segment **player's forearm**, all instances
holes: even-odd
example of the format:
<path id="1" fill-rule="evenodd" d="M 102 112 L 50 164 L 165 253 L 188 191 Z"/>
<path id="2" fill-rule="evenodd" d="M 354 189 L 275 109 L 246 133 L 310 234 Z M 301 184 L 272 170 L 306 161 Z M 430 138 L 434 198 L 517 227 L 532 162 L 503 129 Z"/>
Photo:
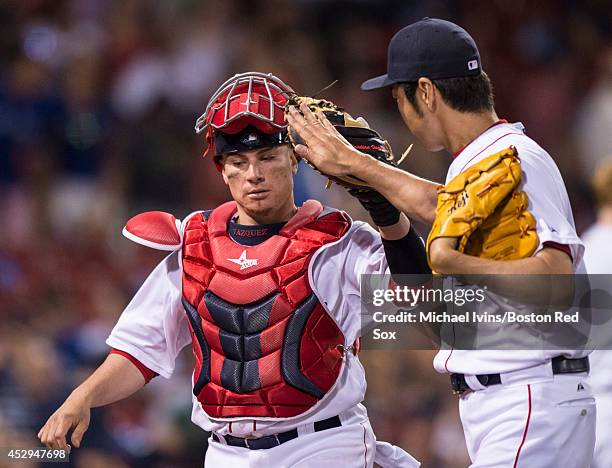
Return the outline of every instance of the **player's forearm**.
<path id="1" fill-rule="evenodd" d="M 435 217 L 435 210 L 437 199 L 437 183 L 421 178 L 397 168 L 388 165 L 365 155 L 359 158 L 351 169 L 351 173 L 363 180 L 387 198 L 393 205 L 412 219 L 416 219 L 428 225 L 432 224 Z"/>
<path id="2" fill-rule="evenodd" d="M 572 268 L 571 261 L 566 254 L 555 249 L 546 248 L 542 250 L 535 256 L 522 259 L 501 261 L 467 255 L 452 249 L 447 249 L 443 252 L 430 252 L 430 259 L 436 272 L 444 274 L 479 275 L 485 270 L 487 274 L 506 275 L 545 275 L 572 274 Z"/>
<path id="3" fill-rule="evenodd" d="M 402 277 L 401 278 L 395 275 L 430 275 L 431 271 L 428 265 L 425 248 L 421 239 L 414 229 L 410 229 L 407 233 L 400 238 L 393 239 L 383 236 L 382 240 L 388 265 L 396 283 L 401 285 L 406 284 L 413 286 L 413 281 L 424 281 L 421 279 Z"/>
<path id="4" fill-rule="evenodd" d="M 392 240 L 398 240 L 404 238 L 410 231 L 411 225 L 409 219 L 403 214 L 401 214 L 398 223 L 388 226 L 378 226 L 379 231 L 383 239 Z"/>
<path id="5" fill-rule="evenodd" d="M 569 306 L 573 297 L 574 282 L 571 259 L 563 252 L 550 248 L 545 248 L 535 256 L 522 259 L 501 261 L 471 256 L 449 249 L 443 252 L 430 253 L 430 261 L 435 271 L 444 274 L 465 276 L 468 283 L 477 283 L 497 293 L 507 297 L 512 297 L 530 304 L 551 305 L 564 305 Z M 481 272 L 488 272 L 484 276 Z"/>
<path id="6" fill-rule="evenodd" d="M 110 354 L 102 364 L 78 387 L 73 392 L 71 397 L 80 398 L 86 400 L 92 408 L 109 404 L 128 397 L 144 386 L 145 380 L 141 372 L 126 358 L 117 354 Z"/>

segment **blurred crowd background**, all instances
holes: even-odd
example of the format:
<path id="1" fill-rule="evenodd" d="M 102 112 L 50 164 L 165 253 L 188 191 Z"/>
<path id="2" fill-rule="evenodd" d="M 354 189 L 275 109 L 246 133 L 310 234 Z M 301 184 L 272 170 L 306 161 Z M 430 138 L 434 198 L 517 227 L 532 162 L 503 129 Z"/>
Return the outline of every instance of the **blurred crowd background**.
<path id="1" fill-rule="evenodd" d="M 212 208 L 229 197 L 211 162 L 200 157 L 205 144 L 192 130 L 215 87 L 237 71 L 272 71 L 302 94 L 312 94 L 337 79 L 324 96 L 365 117 L 389 139 L 398 155 L 412 142 L 388 90 L 365 93 L 358 86 L 365 79 L 385 72 L 387 42 L 398 29 L 426 15 L 453 20 L 469 30 L 479 45 L 484 65 L 494 84 L 498 114 L 510 121 L 523 121 L 529 134 L 548 150 L 559 165 L 569 191 L 580 233 L 595 219 L 589 180 L 596 162 L 612 151 L 612 11 L 608 0 L 460 0 L 456 1 L 360 0 L 3 0 L 0 4 L 0 378 L 0 447 L 40 445 L 34 437 L 48 416 L 109 352 L 104 341 L 122 309 L 163 254 L 134 245 L 119 235 L 128 217 L 145 210 L 168 210 L 180 218 L 195 210 Z M 156 378 L 131 399 L 95 411 L 83 447 L 72 458 L 76 467 L 202 466 L 207 434 L 190 423 L 192 355 L 185 349 L 172 379 Z M 454 468 L 468 465 L 455 399 L 445 378 L 431 369 L 432 351 L 365 350 L 362 354 L 368 377 L 367 407 L 379 438 L 397 443 L 423 461 L 423 467 Z M 356 219 L 369 219 L 341 189 L 324 190 L 324 180 L 302 164 L 296 180 L 297 201 L 313 197 L 348 210 Z M 451 159 L 448 154 L 429 154 L 416 146 L 402 168 L 441 182 Z"/>

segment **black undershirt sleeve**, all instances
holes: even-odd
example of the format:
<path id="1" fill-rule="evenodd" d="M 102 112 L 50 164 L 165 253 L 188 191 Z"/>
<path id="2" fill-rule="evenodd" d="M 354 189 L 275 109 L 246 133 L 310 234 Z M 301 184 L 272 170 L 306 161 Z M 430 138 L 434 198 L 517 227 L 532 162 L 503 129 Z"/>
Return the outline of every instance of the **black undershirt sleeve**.
<path id="1" fill-rule="evenodd" d="M 408 235 L 398 240 L 392 240 L 382 239 L 387 261 L 392 275 L 405 274 L 431 274 L 431 270 L 428 265 L 425 247 L 421 239 L 411 225 Z"/>

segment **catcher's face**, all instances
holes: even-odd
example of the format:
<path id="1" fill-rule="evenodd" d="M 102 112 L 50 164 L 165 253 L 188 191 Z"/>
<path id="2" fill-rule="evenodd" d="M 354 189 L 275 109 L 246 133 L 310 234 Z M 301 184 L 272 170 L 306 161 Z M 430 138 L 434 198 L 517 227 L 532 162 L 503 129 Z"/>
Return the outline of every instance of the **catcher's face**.
<path id="1" fill-rule="evenodd" d="M 436 98 L 428 94 L 433 92 L 433 86 L 429 89 L 418 89 L 416 94 L 416 100 L 417 108 L 409 101 L 401 84 L 395 84 L 392 88 L 392 94 L 397 103 L 398 109 L 405 124 L 417 140 L 429 151 L 435 152 L 444 149 L 444 141 L 443 132 L 435 113 L 435 101 L 431 101 Z"/>
<path id="2" fill-rule="evenodd" d="M 293 177 L 297 170 L 297 162 L 288 144 L 274 147 L 263 148 L 225 155 L 222 159 L 222 176 L 238 206 L 239 222 L 243 224 L 266 224 L 285 221 L 289 219 L 295 209 L 293 194 Z"/>

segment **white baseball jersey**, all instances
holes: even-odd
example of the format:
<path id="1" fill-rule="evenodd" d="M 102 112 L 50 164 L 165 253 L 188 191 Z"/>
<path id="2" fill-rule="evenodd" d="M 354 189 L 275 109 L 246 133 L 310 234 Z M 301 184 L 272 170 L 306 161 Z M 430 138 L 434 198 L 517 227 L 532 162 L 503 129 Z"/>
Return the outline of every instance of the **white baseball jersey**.
<path id="1" fill-rule="evenodd" d="M 591 369 L 589 380 L 597 402 L 596 441 L 593 468 L 604 468 L 612 466 L 612 377 L 609 370 L 612 365 L 612 350 L 596 350 L 590 355 Z M 585 250 L 584 260 L 588 274 L 612 274 L 612 225 L 595 224 L 582 235 L 586 249 Z"/>
<path id="2" fill-rule="evenodd" d="M 171 254 L 158 265 L 146 280 L 122 314 L 106 342 L 109 346 L 129 353 L 150 369 L 167 378 L 172 375 L 178 353 L 192 341 L 182 304 L 180 251 Z M 309 266 L 309 280 L 314 293 L 344 334 L 347 346 L 351 346 L 360 334 L 361 323 L 360 308 L 360 274 L 387 273 L 388 269 L 383 246 L 379 234 L 365 223 L 356 221 L 342 238 L 336 242 L 324 246 L 315 253 Z M 345 365 L 335 385 L 315 409 L 303 415 L 282 421 L 268 421 L 253 419 L 236 418 L 231 422 L 213 420 L 206 415 L 194 396 L 192 418 L 193 422 L 207 431 L 244 437 L 259 437 L 286 431 L 296 427 L 339 415 L 345 421 L 362 421 L 367 419 L 366 410 L 360 403 L 364 398 L 366 386 L 364 370 L 358 358 L 348 351 L 345 355 Z"/>
<path id="3" fill-rule="evenodd" d="M 582 238 L 585 245 L 584 261 L 588 274 L 612 274 L 612 225 L 608 225 L 596 223 L 583 233 Z"/>
<path id="4" fill-rule="evenodd" d="M 522 175 L 521 187 L 529 197 L 529 209 L 537 221 L 537 232 L 540 244 L 537 250 L 542 249 L 545 242 L 552 242 L 570 247 L 575 272 L 584 272 L 583 257 L 584 247 L 576 232 L 570 203 L 561 174 L 550 155 L 534 141 L 525 135 L 523 125 L 519 123 L 510 124 L 503 121 L 491 127 L 466 146 L 451 164 L 446 178 L 447 182 L 481 160 L 512 145 L 516 147 L 521 161 Z M 451 349 L 444 349 L 439 351 L 434 360 L 434 366 L 437 371 L 444 373 L 484 374 L 508 372 L 536 366 L 561 353 L 560 351 L 528 350 L 524 351 L 488 350 L 471 351 Z M 562 353 L 569 357 L 585 355 L 568 350 Z"/>
<path id="5" fill-rule="evenodd" d="M 612 274 L 612 225 L 595 224 L 591 227 L 583 234 L 583 238 L 586 248 L 584 256 L 584 261 L 588 274 Z M 612 394 L 612 378 L 609 373 L 608 370 L 612 364 L 612 350 L 600 350 L 592 352 L 591 359 L 591 365 L 592 371 L 590 377 L 590 381 L 595 393 L 601 393 L 606 392 Z"/>

